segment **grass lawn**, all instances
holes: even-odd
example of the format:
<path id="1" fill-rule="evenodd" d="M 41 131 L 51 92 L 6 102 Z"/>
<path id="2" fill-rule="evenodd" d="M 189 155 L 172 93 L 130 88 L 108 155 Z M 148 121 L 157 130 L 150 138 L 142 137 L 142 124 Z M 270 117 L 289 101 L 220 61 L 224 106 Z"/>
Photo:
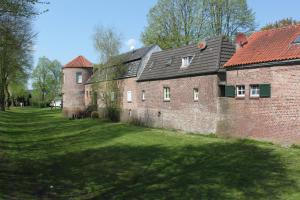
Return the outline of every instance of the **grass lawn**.
<path id="1" fill-rule="evenodd" d="M 282 148 L 274 145 L 246 140 L 226 140 L 210 136 L 186 135 L 170 131 L 137 127 L 119 123 L 107 123 L 96 120 L 69 120 L 62 118 L 59 111 L 55 111 L 27 108 L 25 109 L 13 109 L 8 112 L 0 113 L 0 199 L 8 200 L 13 199 L 23 200 L 32 199 L 60 199 L 64 200 L 73 199 L 171 199 L 256 199 L 269 199 L 300 200 L 300 148 Z"/>

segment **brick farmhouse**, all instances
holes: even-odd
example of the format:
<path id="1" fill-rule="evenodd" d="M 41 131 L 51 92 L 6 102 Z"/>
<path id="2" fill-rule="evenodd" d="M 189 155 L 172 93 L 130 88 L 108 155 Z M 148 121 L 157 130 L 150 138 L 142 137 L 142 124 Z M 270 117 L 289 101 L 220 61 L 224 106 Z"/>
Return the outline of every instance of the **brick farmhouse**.
<path id="1" fill-rule="evenodd" d="M 222 36 L 207 39 L 196 45 L 193 44 L 174 49 L 162 50 L 156 45 L 135 50 L 123 54 L 124 73 L 118 77 L 119 96 L 122 110 L 121 121 L 127 121 L 134 120 L 148 126 L 174 129 L 197 133 L 207 134 L 212 133 L 229 137 L 250 138 L 284 144 L 300 144 L 300 25 L 295 25 L 282 28 L 257 32 L 247 37 L 239 33 L 234 44 Z M 83 57 L 78 57 L 63 67 L 64 78 L 63 97 L 64 113 L 66 117 L 71 117 L 85 110 L 89 105 L 96 104 L 100 110 L 105 105 L 101 102 L 102 86 L 107 80 L 98 70 L 92 70 L 92 64 Z"/>

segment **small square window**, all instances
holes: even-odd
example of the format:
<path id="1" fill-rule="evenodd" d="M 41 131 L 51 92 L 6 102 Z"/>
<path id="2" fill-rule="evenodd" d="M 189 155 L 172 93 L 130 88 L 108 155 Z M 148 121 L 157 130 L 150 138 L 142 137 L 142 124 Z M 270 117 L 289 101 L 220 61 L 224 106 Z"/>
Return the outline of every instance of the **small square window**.
<path id="1" fill-rule="evenodd" d="M 76 72 L 76 83 L 78 84 L 82 84 L 82 72 Z"/>
<path id="2" fill-rule="evenodd" d="M 259 85 L 250 85 L 250 97 L 259 97 L 260 95 L 260 90 Z"/>
<path id="3" fill-rule="evenodd" d="M 193 56 L 185 56 L 187 57 L 183 57 L 182 60 L 182 66 L 181 67 L 183 68 L 188 67 L 191 63 L 193 59 Z"/>
<path id="4" fill-rule="evenodd" d="M 238 85 L 236 86 L 237 94 L 236 92 L 237 96 L 238 97 L 245 97 L 245 85 Z"/>
<path id="5" fill-rule="evenodd" d="M 199 93 L 198 88 L 194 88 L 193 91 L 193 97 L 194 101 L 198 101 L 199 99 Z"/>
<path id="6" fill-rule="evenodd" d="M 142 94 L 142 101 L 145 101 L 145 91 L 143 89 Z"/>
<path id="7" fill-rule="evenodd" d="M 170 101 L 170 88 L 168 87 L 164 87 L 163 89 L 164 101 Z"/>
<path id="8" fill-rule="evenodd" d="M 127 91 L 127 102 L 132 102 L 132 92 L 131 91 Z"/>

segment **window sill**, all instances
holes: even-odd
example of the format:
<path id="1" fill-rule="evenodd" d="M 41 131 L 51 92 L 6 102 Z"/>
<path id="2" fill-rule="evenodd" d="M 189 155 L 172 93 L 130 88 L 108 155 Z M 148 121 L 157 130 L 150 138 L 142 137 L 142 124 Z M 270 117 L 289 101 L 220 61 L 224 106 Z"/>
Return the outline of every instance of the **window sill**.
<path id="1" fill-rule="evenodd" d="M 170 102 L 170 100 L 163 100 L 163 102 Z"/>
<path id="2" fill-rule="evenodd" d="M 239 100 L 244 100 L 245 98 L 245 96 L 238 96 L 234 99 Z"/>
<path id="3" fill-rule="evenodd" d="M 249 99 L 260 99 L 260 97 L 258 96 L 250 96 Z"/>
<path id="4" fill-rule="evenodd" d="M 132 101 L 127 101 L 127 103 L 132 103 Z"/>
<path id="5" fill-rule="evenodd" d="M 194 100 L 194 102 L 199 102 L 199 100 Z"/>

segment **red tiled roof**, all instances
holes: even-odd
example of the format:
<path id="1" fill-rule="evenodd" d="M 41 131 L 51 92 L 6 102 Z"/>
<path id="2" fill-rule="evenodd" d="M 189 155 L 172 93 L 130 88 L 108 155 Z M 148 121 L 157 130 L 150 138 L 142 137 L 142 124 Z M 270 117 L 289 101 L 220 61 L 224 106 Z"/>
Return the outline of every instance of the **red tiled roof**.
<path id="1" fill-rule="evenodd" d="M 296 59 L 300 58 L 300 44 L 293 44 L 293 42 L 300 34 L 300 25 L 293 25 L 282 28 L 260 31 L 252 34 L 248 39 L 248 43 L 242 47 L 238 49 L 234 55 L 225 63 L 224 67 L 229 67 L 243 65 L 254 64 L 268 62 Z"/>
<path id="2" fill-rule="evenodd" d="M 93 64 L 84 57 L 83 56 L 79 56 L 77 57 L 73 60 L 64 66 L 64 68 L 89 68 L 93 67 Z"/>

